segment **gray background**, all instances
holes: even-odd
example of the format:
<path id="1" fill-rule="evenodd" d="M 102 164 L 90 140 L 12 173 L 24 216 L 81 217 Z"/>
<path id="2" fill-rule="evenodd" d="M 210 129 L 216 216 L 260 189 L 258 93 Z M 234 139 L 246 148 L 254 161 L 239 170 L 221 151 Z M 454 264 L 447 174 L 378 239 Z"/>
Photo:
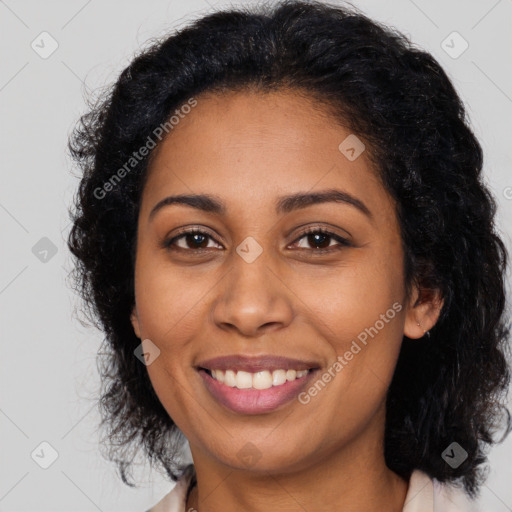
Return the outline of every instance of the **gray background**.
<path id="1" fill-rule="evenodd" d="M 94 400 L 98 382 L 94 356 L 103 339 L 98 331 L 81 326 L 74 312 L 80 301 L 66 283 L 66 275 L 72 264 L 64 242 L 70 227 L 66 210 L 78 182 L 66 153 L 66 139 L 79 115 L 85 111 L 84 92 L 109 84 L 129 62 L 134 52 L 149 39 L 184 25 L 188 20 L 229 3 L 211 0 L 156 0 L 115 2 L 94 0 L 50 1 L 0 0 L 0 105 L 1 119 L 0 150 L 1 168 L 0 211 L 1 235 L 0 272 L 0 302 L 2 353 L 0 360 L 0 511 L 143 511 L 162 497 L 172 485 L 141 464 L 137 476 L 141 488 L 133 490 L 125 486 L 98 452 L 97 418 Z M 414 42 L 431 52 L 447 71 L 466 104 L 472 125 L 484 148 L 486 180 L 498 199 L 500 228 L 510 251 L 510 222 L 512 215 L 511 135 L 512 91 L 511 0 L 440 1 L 398 0 L 392 3 L 375 0 L 353 2 L 374 19 L 390 24 L 409 35 Z M 491 451 L 491 474 L 482 491 L 482 510 L 495 512 L 512 511 L 512 437 Z M 441 47 L 444 40 L 455 57 L 465 43 L 451 32 L 457 31 L 470 47 L 455 59 Z M 58 457 L 46 470 L 38 465 L 51 462 L 51 450 L 39 443 L 49 442 Z M 43 54 L 52 50 L 53 39 L 59 46 L 49 57 Z M 39 36 L 44 30 L 52 36 Z"/>

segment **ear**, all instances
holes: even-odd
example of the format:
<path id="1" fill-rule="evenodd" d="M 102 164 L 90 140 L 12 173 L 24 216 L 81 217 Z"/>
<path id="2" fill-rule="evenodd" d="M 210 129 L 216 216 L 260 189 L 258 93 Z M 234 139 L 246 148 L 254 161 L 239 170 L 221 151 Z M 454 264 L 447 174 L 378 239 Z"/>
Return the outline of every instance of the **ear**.
<path id="1" fill-rule="evenodd" d="M 140 340 L 141 338 L 141 331 L 140 324 L 138 316 L 136 309 L 136 306 L 134 306 L 131 313 L 130 318 L 134 331 L 136 335 Z"/>
<path id="2" fill-rule="evenodd" d="M 404 330 L 404 335 L 412 339 L 417 339 L 422 337 L 435 325 L 439 318 L 444 301 L 439 290 L 424 289 L 420 289 L 415 285 L 407 308 Z"/>

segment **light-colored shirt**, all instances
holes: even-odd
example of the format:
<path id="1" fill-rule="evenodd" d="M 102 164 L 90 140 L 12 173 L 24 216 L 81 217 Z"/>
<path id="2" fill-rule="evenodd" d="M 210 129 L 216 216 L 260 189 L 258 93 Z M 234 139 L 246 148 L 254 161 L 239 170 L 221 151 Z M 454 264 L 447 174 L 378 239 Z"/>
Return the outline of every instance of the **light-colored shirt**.
<path id="1" fill-rule="evenodd" d="M 479 512 L 476 501 L 471 501 L 462 488 L 443 484 L 418 470 L 414 470 L 411 475 L 404 505 L 402 512 Z M 147 512 L 194 512 L 186 510 L 187 492 L 194 472 L 189 470 L 179 479 L 174 488 Z"/>

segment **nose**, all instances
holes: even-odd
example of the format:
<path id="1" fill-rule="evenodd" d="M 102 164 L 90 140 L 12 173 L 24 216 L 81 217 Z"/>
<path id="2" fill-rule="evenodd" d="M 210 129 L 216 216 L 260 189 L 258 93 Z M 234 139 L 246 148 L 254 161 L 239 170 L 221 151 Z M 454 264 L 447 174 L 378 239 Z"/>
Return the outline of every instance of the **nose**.
<path id="1" fill-rule="evenodd" d="M 293 293 L 279 274 L 276 265 L 271 266 L 268 258 L 264 256 L 265 252 L 254 261 L 249 263 L 235 253 L 231 258 L 229 270 L 218 290 L 219 295 L 213 303 L 213 320 L 218 327 L 227 331 L 234 331 L 246 337 L 257 337 L 284 328 L 290 324 L 294 316 L 293 301 Z"/>

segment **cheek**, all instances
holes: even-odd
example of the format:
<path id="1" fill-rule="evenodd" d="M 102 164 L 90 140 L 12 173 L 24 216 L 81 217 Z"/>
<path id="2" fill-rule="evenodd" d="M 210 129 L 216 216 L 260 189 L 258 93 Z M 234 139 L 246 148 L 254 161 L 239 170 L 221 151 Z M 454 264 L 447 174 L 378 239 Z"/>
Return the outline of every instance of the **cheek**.
<path id="1" fill-rule="evenodd" d="M 175 358 L 167 358 L 163 353 L 160 358 L 147 368 L 150 380 L 155 393 L 163 407 L 169 416 L 181 431 L 185 433 L 190 442 L 198 443 L 200 439 L 205 437 L 208 433 L 205 433 L 201 422 L 197 422 L 198 410 L 197 404 L 191 398 L 193 395 L 194 391 L 186 388 L 186 384 L 188 380 L 189 376 L 184 373 L 184 367 L 177 362 Z"/>
<path id="2" fill-rule="evenodd" d="M 331 349 L 331 371 L 336 375 L 328 386 L 328 400 L 332 407 L 323 409 L 318 413 L 330 415 L 341 407 L 345 412 L 344 420 L 356 427 L 361 415 L 370 415 L 384 398 L 392 377 L 400 349 L 403 335 L 404 315 L 402 276 L 400 264 L 394 265 L 390 262 L 399 260 L 399 255 L 392 259 L 383 258 L 363 265 L 355 265 L 339 270 L 328 279 L 312 282 L 304 302 L 308 304 L 309 318 L 319 338 L 327 341 Z M 333 418 L 333 423 L 339 423 L 339 419 Z M 337 360 L 339 365 L 333 366 Z"/>
<path id="3" fill-rule="evenodd" d="M 173 268 L 164 260 L 146 255 L 142 252 L 137 262 L 135 285 L 137 310 L 144 336 L 158 340 L 164 347 L 168 346 L 170 341 L 175 345 L 179 345 L 179 339 L 187 339 L 187 333 L 191 334 L 199 328 L 202 305 L 208 297 L 208 293 L 212 286 L 211 280 L 204 274 L 204 279 L 196 277 L 188 278 L 186 270 L 180 272 Z"/>
<path id="4" fill-rule="evenodd" d="M 156 256 L 154 251 L 142 249 L 138 255 L 135 276 L 136 301 L 142 339 L 149 338 L 160 350 L 159 356 L 147 368 L 148 374 L 156 394 L 171 418 L 182 430 L 191 431 L 187 426 L 194 420 L 190 412 L 191 407 L 190 398 L 194 391 L 188 388 L 193 382 L 193 370 L 191 366 L 193 355 L 193 342 L 203 330 L 205 320 L 208 316 L 204 309 L 215 282 L 214 278 L 208 279 L 208 275 L 191 277 L 185 271 L 177 271 L 163 259 Z"/>
<path id="5" fill-rule="evenodd" d="M 304 299 L 311 322 L 320 331 L 320 335 L 329 341 L 338 354 L 350 348 L 351 341 L 359 339 L 364 342 L 369 330 L 375 335 L 392 339 L 400 338 L 400 321 L 396 322 L 399 310 L 404 308 L 401 302 L 403 298 L 402 276 L 399 265 L 386 265 L 384 261 L 365 264 L 354 265 L 339 269 L 321 278 L 302 280 Z M 375 333 L 375 327 L 379 333 Z"/>

